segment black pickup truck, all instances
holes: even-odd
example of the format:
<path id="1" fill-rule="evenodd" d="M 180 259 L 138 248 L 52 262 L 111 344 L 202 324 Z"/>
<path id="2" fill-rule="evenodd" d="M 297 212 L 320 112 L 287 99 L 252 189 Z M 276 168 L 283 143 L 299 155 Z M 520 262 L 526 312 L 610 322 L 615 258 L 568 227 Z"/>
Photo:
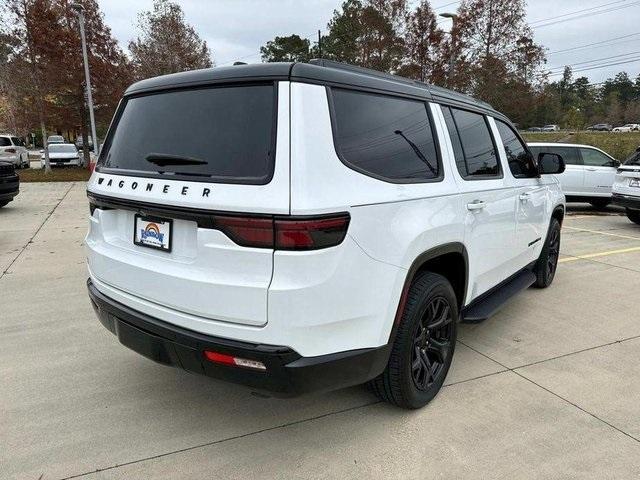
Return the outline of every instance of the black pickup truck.
<path id="1" fill-rule="evenodd" d="M 15 166 L 11 163 L 0 161 L 0 208 L 8 204 L 19 192 L 19 178 L 15 171 Z"/>

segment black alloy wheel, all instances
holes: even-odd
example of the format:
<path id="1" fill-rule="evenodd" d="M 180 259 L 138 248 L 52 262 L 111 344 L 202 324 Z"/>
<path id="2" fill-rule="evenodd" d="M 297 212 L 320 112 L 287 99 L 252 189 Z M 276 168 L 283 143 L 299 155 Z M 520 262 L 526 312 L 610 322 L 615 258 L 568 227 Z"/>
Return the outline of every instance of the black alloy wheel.
<path id="1" fill-rule="evenodd" d="M 412 378 L 416 387 L 422 391 L 426 391 L 441 377 L 451 351 L 453 332 L 453 319 L 451 315 L 451 309 L 445 297 L 435 297 L 427 306 L 422 319 L 418 322 L 414 337 L 411 363 L 412 373 Z"/>

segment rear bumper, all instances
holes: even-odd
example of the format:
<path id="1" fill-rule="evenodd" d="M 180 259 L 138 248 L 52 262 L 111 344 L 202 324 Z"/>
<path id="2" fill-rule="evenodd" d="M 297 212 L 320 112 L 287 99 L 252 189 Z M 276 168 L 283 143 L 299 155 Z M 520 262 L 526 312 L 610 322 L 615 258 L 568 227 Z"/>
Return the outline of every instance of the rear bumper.
<path id="1" fill-rule="evenodd" d="M 170 324 L 134 310 L 111 299 L 100 292 L 89 279 L 87 283 L 90 298 L 100 322 L 117 337 L 123 345 L 156 362 L 222 380 L 245 385 L 255 390 L 268 392 L 276 396 L 289 397 L 311 392 L 333 390 L 363 383 L 382 373 L 388 361 L 390 346 L 342 352 L 314 357 L 303 357 L 288 347 L 247 343 L 205 335 Z M 262 362 L 266 367 L 266 371 L 258 371 L 246 368 L 213 363 L 203 358 L 205 350 Z"/>
<path id="2" fill-rule="evenodd" d="M 12 200 L 19 192 L 19 179 L 17 175 L 11 175 L 13 176 L 0 177 L 0 201 Z"/>
<path id="3" fill-rule="evenodd" d="M 635 196 L 618 194 L 614 193 L 612 199 L 613 197 L 613 203 L 616 205 L 631 209 L 640 210 L 640 196 Z"/>

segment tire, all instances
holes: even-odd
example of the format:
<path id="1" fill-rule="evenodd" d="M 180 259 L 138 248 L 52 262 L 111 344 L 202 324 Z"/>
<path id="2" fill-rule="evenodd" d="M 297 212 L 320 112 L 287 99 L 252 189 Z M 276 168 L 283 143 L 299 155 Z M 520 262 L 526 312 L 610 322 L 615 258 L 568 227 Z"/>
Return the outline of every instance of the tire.
<path id="1" fill-rule="evenodd" d="M 626 214 L 629 220 L 636 224 L 640 225 L 640 210 L 638 210 L 626 209 Z"/>
<path id="2" fill-rule="evenodd" d="M 458 308 L 457 298 L 448 280 L 442 276 L 428 271 L 419 275 L 411 284 L 394 341 L 386 369 L 381 375 L 369 382 L 370 389 L 382 400 L 402 408 L 415 409 L 423 407 L 433 399 L 441 388 L 451 364 L 455 348 L 457 332 Z"/>
<path id="3" fill-rule="evenodd" d="M 561 229 L 559 221 L 555 218 L 552 218 L 545 243 L 538 260 L 537 261 L 534 270 L 536 277 L 535 287 L 540 288 L 546 288 L 552 284 L 557 269 L 557 265 L 559 257 L 561 234 Z"/>
<path id="4" fill-rule="evenodd" d="M 598 209 L 602 209 L 606 207 L 611 203 L 610 199 L 604 198 L 606 199 L 593 199 L 589 202 L 594 208 Z"/>
<path id="5" fill-rule="evenodd" d="M 1 208 L 5 206 L 10 202 L 8 201 L 0 201 L 0 208 Z"/>

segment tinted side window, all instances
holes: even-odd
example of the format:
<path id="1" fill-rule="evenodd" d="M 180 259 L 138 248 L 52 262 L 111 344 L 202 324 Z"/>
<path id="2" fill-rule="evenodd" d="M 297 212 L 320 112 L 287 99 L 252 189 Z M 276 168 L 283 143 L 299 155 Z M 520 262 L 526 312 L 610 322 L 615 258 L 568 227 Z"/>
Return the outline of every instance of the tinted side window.
<path id="1" fill-rule="evenodd" d="M 11 142 L 9 138 L 7 137 L 0 137 L 0 146 L 4 147 L 5 146 L 11 146 Z"/>
<path id="2" fill-rule="evenodd" d="M 19 146 L 24 146 L 24 144 L 22 140 L 16 137 L 12 137 L 11 139 L 14 145 Z"/>
<path id="3" fill-rule="evenodd" d="M 582 156 L 583 162 L 585 166 L 613 166 L 612 159 L 607 156 L 599 151 L 591 149 L 581 148 L 580 151 Z"/>
<path id="4" fill-rule="evenodd" d="M 417 101 L 387 96 L 332 88 L 336 148 L 344 162 L 363 173 L 395 181 L 421 181 L 439 178 L 441 174 L 435 143 L 426 103 Z"/>
<path id="5" fill-rule="evenodd" d="M 536 146 L 534 147 L 530 147 L 535 159 L 537 160 L 540 153 L 555 153 L 561 155 L 566 165 L 582 165 L 582 162 L 580 158 L 579 153 L 577 148 L 567 147 L 543 146 Z"/>
<path id="6" fill-rule="evenodd" d="M 452 108 L 452 112 L 461 141 L 463 150 L 465 155 L 466 171 L 460 173 L 465 177 L 500 176 L 500 171 L 497 155 L 486 119 L 483 115 L 463 110 Z"/>
<path id="7" fill-rule="evenodd" d="M 451 141 L 458 170 L 462 176 L 467 176 L 467 171 L 464 152 L 458 131 L 450 108 L 442 105 L 442 110 Z"/>
<path id="8" fill-rule="evenodd" d="M 515 133 L 510 126 L 500 120 L 496 120 L 496 125 L 498 130 L 505 150 L 508 163 L 511 173 L 517 178 L 529 178 L 536 175 L 531 161 L 531 157 L 524 144 Z"/>

